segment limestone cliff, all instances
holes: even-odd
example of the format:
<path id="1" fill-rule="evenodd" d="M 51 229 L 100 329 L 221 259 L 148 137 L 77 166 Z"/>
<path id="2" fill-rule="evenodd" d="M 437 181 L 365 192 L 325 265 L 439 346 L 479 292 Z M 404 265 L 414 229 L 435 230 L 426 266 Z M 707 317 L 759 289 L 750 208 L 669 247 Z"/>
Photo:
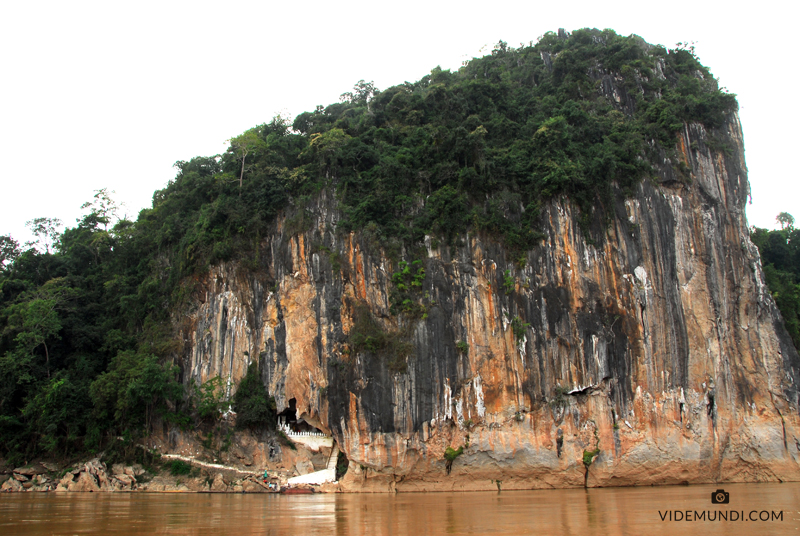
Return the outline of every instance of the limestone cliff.
<path id="1" fill-rule="evenodd" d="M 355 491 L 463 490 L 655 484 L 735 481 L 800 480 L 799 359 L 764 283 L 757 250 L 750 241 L 744 211 L 749 192 L 740 123 L 732 113 L 725 127 L 710 136 L 701 125 L 687 124 L 677 140 L 679 163 L 663 157 L 653 178 L 641 182 L 631 196 L 617 190 L 613 205 L 598 207 L 591 225 L 580 229 L 577 209 L 565 198 L 549 201 L 542 210 L 543 243 L 519 262 L 488 237 L 467 235 L 461 247 L 446 247 L 429 238 L 423 254 L 403 251 L 400 258 L 423 261 L 424 279 L 409 295 L 415 314 L 391 314 L 397 262 L 364 232 L 341 234 L 335 192 L 323 191 L 309 207 L 312 224 L 293 234 L 284 217 L 261 244 L 257 268 L 231 263 L 214 267 L 196 286 L 195 306 L 182 323 L 184 376 L 201 381 L 221 374 L 233 387 L 253 360 L 260 360 L 266 385 L 282 410 L 293 397 L 301 414 L 331 434 L 352 463 L 341 487 Z M 350 337 L 358 314 L 367 315 L 400 343 L 393 358 L 386 349 L 353 351 Z M 445 448 L 465 446 L 446 473 Z"/>

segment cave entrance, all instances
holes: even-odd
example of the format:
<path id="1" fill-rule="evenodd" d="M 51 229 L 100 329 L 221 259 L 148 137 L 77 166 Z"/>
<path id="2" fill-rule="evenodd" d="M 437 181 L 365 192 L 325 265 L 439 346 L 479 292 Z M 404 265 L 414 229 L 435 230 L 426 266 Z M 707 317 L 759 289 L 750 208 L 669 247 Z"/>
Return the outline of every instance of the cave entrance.
<path id="1" fill-rule="evenodd" d="M 318 436 L 327 437 L 327 435 L 306 419 L 297 416 L 297 403 L 296 398 L 292 398 L 288 401 L 290 405 L 278 414 L 278 429 L 289 435 L 312 436 Z"/>
<path id="2" fill-rule="evenodd" d="M 297 416 L 296 399 L 292 397 L 289 401 L 289 406 L 283 410 L 277 415 L 279 428 L 282 429 L 287 426 L 291 427 L 297 420 Z"/>

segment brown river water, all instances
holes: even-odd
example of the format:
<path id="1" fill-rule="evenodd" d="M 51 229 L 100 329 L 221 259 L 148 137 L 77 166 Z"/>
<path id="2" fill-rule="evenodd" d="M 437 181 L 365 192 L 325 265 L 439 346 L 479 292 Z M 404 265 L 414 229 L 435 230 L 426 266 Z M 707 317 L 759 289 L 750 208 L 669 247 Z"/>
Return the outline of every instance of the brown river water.
<path id="1" fill-rule="evenodd" d="M 505 535 L 533 534 L 550 535 L 660 535 L 664 534 L 739 535 L 782 534 L 800 535 L 800 483 L 653 487 L 459 493 L 371 494 L 325 494 L 285 496 L 269 494 L 107 493 L 21 493 L 0 495 L 0 535 L 168 534 L 173 535 L 218 535 L 282 534 L 369 535 L 482 534 Z M 721 487 L 728 493 L 729 504 L 711 504 L 711 494 Z"/>

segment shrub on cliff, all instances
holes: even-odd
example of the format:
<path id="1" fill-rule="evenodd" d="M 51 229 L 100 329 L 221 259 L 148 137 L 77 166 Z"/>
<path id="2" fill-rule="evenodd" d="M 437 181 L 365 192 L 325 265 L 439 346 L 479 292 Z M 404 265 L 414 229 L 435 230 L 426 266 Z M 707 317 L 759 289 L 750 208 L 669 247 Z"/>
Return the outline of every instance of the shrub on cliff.
<path id="1" fill-rule="evenodd" d="M 456 458 L 458 458 L 463 452 L 464 448 L 465 447 L 461 446 L 454 450 L 452 447 L 447 447 L 445 451 L 446 469 L 446 473 L 449 475 L 451 471 L 452 465 Z"/>
<path id="2" fill-rule="evenodd" d="M 250 363 L 246 374 L 240 383 L 233 398 L 233 407 L 236 414 L 236 427 L 253 429 L 264 427 L 271 429 L 275 427 L 277 417 L 275 400 L 268 393 L 261 378 L 260 369 L 256 363 Z"/>

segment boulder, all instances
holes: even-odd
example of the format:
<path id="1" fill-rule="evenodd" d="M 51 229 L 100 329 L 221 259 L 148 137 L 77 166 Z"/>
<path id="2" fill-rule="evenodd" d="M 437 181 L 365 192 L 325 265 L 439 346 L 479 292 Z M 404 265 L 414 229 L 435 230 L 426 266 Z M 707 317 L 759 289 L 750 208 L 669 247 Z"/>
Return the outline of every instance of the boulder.
<path id="1" fill-rule="evenodd" d="M 100 491 L 100 487 L 96 478 L 96 477 L 88 472 L 82 472 L 78 475 L 78 479 L 70 484 L 69 491 L 78 492 L 89 492 Z"/>
<path id="2" fill-rule="evenodd" d="M 101 491 L 108 491 L 113 489 L 113 486 L 110 481 L 110 477 L 103 471 L 99 471 L 95 476 Z"/>
<path id="3" fill-rule="evenodd" d="M 59 470 L 59 468 L 58 464 L 47 462 L 41 462 L 41 464 L 47 471 L 51 472 L 55 472 Z"/>
<path id="4" fill-rule="evenodd" d="M 21 483 L 15 479 L 9 479 L 0 487 L 0 491 L 9 492 L 15 492 L 24 491 Z"/>
<path id="5" fill-rule="evenodd" d="M 209 483 L 203 478 L 193 478 L 187 481 L 186 484 L 190 491 L 197 492 L 204 492 L 209 490 Z"/>
<path id="6" fill-rule="evenodd" d="M 99 458 L 95 458 L 85 463 L 84 466 L 83 471 L 87 472 L 96 476 L 101 473 L 107 473 L 107 468 L 104 463 L 100 462 Z"/>
<path id="7" fill-rule="evenodd" d="M 223 492 L 227 491 L 228 487 L 227 483 L 225 482 L 222 473 L 217 473 L 214 478 L 213 482 L 211 485 L 211 491 Z"/>
<path id="8" fill-rule="evenodd" d="M 110 481 L 110 485 L 113 489 L 117 490 L 128 491 L 135 489 L 136 482 L 135 478 L 125 474 L 116 474 Z"/>
<path id="9" fill-rule="evenodd" d="M 37 464 L 32 465 L 24 467 L 17 468 L 12 471 L 16 474 L 24 475 L 28 477 L 32 477 L 39 474 L 43 474 L 49 472 L 45 468 Z"/>
<path id="10" fill-rule="evenodd" d="M 265 489 L 257 483 L 251 480 L 243 481 L 241 486 L 243 491 L 247 493 L 258 493 L 265 492 Z"/>

